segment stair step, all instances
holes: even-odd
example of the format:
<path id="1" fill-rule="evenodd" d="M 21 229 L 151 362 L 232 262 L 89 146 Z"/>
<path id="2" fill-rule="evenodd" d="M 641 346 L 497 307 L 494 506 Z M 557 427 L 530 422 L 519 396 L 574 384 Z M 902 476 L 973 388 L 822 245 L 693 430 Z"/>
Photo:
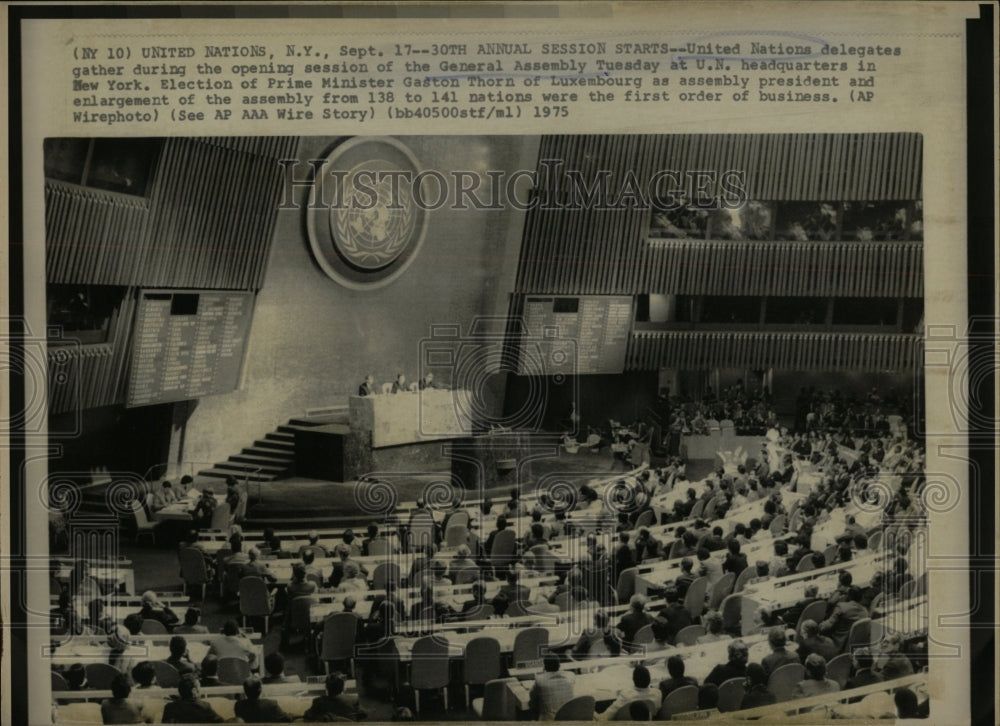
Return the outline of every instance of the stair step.
<path id="1" fill-rule="evenodd" d="M 294 442 L 295 435 L 295 431 L 284 431 L 276 430 L 266 434 L 264 439 L 283 441 L 291 443 Z"/>
<path id="2" fill-rule="evenodd" d="M 306 418 L 293 418 L 288 421 L 288 426 L 303 427 L 313 427 L 325 425 L 332 423 L 347 423 L 348 419 L 348 415 L 346 411 L 345 412 L 336 414 L 331 414 Z"/>
<path id="3" fill-rule="evenodd" d="M 244 448 L 240 454 L 233 455 L 229 457 L 229 461 L 235 461 L 266 466 L 284 467 L 286 468 L 291 465 L 294 460 L 294 456 L 282 456 L 277 454 L 277 450 L 273 450 L 249 448 Z"/>
<path id="4" fill-rule="evenodd" d="M 215 463 L 215 468 L 220 469 L 227 469 L 242 472 L 256 472 L 274 474 L 280 473 L 287 470 L 288 466 L 263 465 L 255 463 L 250 463 L 235 461 L 231 458 L 224 462 Z"/>
<path id="5" fill-rule="evenodd" d="M 293 453 L 295 449 L 294 441 L 286 441 L 270 439 L 254 440 L 254 446 L 260 448 L 283 452 Z"/>
<path id="6" fill-rule="evenodd" d="M 278 426 L 276 432 L 279 433 L 283 433 L 294 438 L 295 432 L 304 430 L 308 431 L 314 428 L 318 425 L 324 425 L 322 424 L 310 424 L 304 425 L 284 424 Z"/>
<path id="7" fill-rule="evenodd" d="M 210 478 L 224 479 L 235 474 L 232 469 L 211 469 L 198 472 L 198 476 Z M 273 481 L 278 478 L 275 474 L 260 473 L 258 474 L 247 474 L 245 478 L 250 481 L 261 482 L 266 482 Z M 242 480 L 244 476 L 238 478 Z"/>

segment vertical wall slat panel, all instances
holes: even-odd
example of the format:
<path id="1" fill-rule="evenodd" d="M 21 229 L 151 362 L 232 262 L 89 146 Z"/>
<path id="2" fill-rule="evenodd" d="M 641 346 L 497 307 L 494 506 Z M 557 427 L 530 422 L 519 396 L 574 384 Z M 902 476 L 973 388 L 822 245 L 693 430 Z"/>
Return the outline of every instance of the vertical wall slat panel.
<path id="1" fill-rule="evenodd" d="M 126 295 L 114 318 L 108 342 L 80 347 L 54 346 L 49 352 L 50 362 L 67 355 L 73 358 L 66 366 L 50 364 L 50 410 L 54 413 L 124 402 L 131 329 L 135 312 L 136 289 L 157 286 L 202 289 L 234 289 L 257 290 L 262 286 L 283 181 L 275 159 L 293 157 L 298 144 L 297 138 L 264 137 L 221 139 L 166 139 L 146 198 L 46 180 L 46 281 L 57 284 L 106 285 L 126 287 Z M 52 377 L 65 372 L 67 383 L 61 383 Z"/>

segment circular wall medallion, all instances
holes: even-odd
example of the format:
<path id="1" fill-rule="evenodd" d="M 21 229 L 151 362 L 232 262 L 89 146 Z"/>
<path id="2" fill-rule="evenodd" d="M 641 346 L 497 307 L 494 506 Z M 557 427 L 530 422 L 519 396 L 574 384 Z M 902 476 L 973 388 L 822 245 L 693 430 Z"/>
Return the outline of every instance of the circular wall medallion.
<path id="1" fill-rule="evenodd" d="M 342 285 L 354 289 L 374 289 L 388 284 L 403 274 L 421 248 L 426 231 L 428 211 L 416 202 L 413 187 L 421 182 L 419 164 L 410 149 L 392 137 L 355 137 L 337 146 L 317 169 L 307 210 L 307 228 L 311 249 L 317 262 L 327 275 Z"/>

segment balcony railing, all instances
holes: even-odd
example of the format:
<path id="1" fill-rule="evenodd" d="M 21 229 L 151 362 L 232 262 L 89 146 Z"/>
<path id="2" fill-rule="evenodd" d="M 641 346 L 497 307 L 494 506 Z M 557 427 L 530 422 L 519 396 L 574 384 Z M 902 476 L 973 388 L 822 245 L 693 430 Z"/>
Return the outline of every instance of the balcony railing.
<path id="1" fill-rule="evenodd" d="M 921 336 L 909 334 L 811 333 L 708 331 L 637 331 L 632 334 L 626 354 L 626 370 L 656 370 L 663 368 L 702 369 L 722 368 L 805 370 L 895 371 L 915 368 Z"/>

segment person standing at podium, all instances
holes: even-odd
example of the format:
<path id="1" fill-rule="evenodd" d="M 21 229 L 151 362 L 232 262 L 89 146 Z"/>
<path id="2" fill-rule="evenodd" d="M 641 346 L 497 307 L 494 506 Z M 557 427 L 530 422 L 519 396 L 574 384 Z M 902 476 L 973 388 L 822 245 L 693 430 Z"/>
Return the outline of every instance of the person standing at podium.
<path id="1" fill-rule="evenodd" d="M 424 378 L 419 381 L 419 390 L 432 389 L 436 388 L 436 385 L 434 383 L 434 377 L 433 373 L 427 373 Z"/>
<path id="2" fill-rule="evenodd" d="M 406 378 L 404 374 L 401 373 L 397 375 L 396 379 L 393 384 L 391 389 L 391 393 L 394 394 L 406 391 Z"/>
<path id="3" fill-rule="evenodd" d="M 375 394 L 374 383 L 374 377 L 372 374 L 368 374 L 363 382 L 359 387 L 358 392 L 358 396 L 369 396 Z"/>

